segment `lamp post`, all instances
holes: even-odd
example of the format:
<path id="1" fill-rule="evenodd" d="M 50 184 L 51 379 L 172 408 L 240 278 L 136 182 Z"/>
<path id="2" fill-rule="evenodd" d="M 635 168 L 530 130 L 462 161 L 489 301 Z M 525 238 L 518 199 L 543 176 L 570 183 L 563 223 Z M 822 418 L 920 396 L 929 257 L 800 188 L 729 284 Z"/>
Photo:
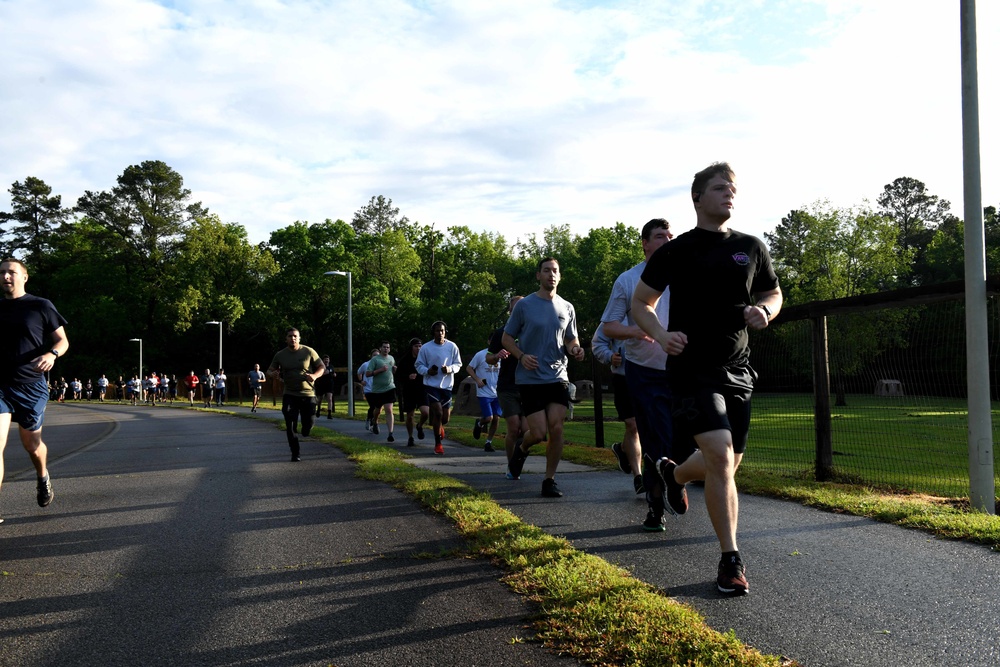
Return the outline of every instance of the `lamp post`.
<path id="1" fill-rule="evenodd" d="M 142 378 L 142 372 L 143 360 L 142 345 L 143 343 L 141 338 L 131 338 L 130 342 L 139 342 L 139 365 L 138 376 L 141 381 Z"/>
<path id="2" fill-rule="evenodd" d="M 219 372 L 224 368 L 223 365 L 222 342 L 222 329 L 223 321 L 210 321 L 205 324 L 208 325 L 218 325 L 219 329 L 219 341 L 218 364 L 217 368 Z"/>
<path id="3" fill-rule="evenodd" d="M 328 271 L 323 274 L 327 276 L 347 276 L 348 297 L 347 318 L 347 365 L 348 409 L 348 413 L 352 418 L 355 414 L 353 376 L 353 352 L 352 333 L 353 329 L 352 322 L 352 275 L 350 271 Z"/>

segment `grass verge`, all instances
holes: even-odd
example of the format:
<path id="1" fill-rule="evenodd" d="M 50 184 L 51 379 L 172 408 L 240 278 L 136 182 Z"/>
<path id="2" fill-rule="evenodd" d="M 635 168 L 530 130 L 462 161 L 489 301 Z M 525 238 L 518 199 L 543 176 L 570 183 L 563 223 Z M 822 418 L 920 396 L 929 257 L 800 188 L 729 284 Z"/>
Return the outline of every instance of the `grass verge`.
<path id="1" fill-rule="evenodd" d="M 537 527 L 526 524 L 493 501 L 491 497 L 453 478 L 409 465 L 405 456 L 392 448 L 338 435 L 334 444 L 358 464 L 357 476 L 391 484 L 431 509 L 451 519 L 474 553 L 487 558 L 507 571 L 504 582 L 539 605 L 539 612 L 531 621 L 536 636 L 549 649 L 594 665 L 693 665 L 774 666 L 795 664 L 777 656 L 765 655 L 743 644 L 731 633 L 720 633 L 710 628 L 696 611 L 665 596 L 659 590 L 632 577 L 628 572 L 597 557 L 575 550 L 567 540 L 549 535 Z"/>

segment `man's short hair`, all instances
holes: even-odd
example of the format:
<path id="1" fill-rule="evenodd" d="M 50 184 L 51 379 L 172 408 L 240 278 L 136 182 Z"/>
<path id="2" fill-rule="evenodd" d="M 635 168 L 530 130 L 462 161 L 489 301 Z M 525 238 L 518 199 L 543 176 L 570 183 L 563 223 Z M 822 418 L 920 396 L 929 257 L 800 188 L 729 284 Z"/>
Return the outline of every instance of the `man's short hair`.
<path id="1" fill-rule="evenodd" d="M 28 269 L 25 263 L 15 258 L 9 257 L 3 259 L 0 264 L 5 263 L 11 263 L 16 264 L 20 266 L 26 276 L 28 275 Z"/>
<path id="2" fill-rule="evenodd" d="M 536 267 L 536 273 L 541 271 L 544 264 L 548 262 L 555 262 L 557 266 L 559 266 L 559 262 L 556 258 L 552 257 L 546 257 L 539 260 Z"/>
<path id="3" fill-rule="evenodd" d="M 708 182 L 717 175 L 725 176 L 730 181 L 735 181 L 735 174 L 733 170 L 727 162 L 715 162 L 696 174 L 692 183 L 691 189 L 692 199 L 697 202 L 703 193 Z"/>
<path id="4" fill-rule="evenodd" d="M 411 347 L 415 345 L 420 344 L 422 345 L 422 341 L 419 337 L 415 337 L 410 339 L 409 343 L 409 347 Z"/>
<path id="5" fill-rule="evenodd" d="M 440 320 L 433 322 L 431 329 L 433 332 L 439 325 L 444 328 L 445 332 L 447 332 L 447 327 L 445 322 Z"/>
<path id="6" fill-rule="evenodd" d="M 670 230 L 670 224 L 665 218 L 655 218 L 648 221 L 643 227 L 641 233 L 641 239 L 645 241 L 650 240 L 653 230 L 658 229 Z"/>
<path id="7" fill-rule="evenodd" d="M 285 333 L 286 337 L 289 333 L 295 332 L 298 333 L 302 334 L 301 333 L 297 328 L 293 327 L 289 327 L 290 328 L 287 328 Z"/>
<path id="8" fill-rule="evenodd" d="M 386 340 L 382 340 L 380 343 L 379 347 L 383 346 L 384 345 L 391 345 L 390 341 Z"/>

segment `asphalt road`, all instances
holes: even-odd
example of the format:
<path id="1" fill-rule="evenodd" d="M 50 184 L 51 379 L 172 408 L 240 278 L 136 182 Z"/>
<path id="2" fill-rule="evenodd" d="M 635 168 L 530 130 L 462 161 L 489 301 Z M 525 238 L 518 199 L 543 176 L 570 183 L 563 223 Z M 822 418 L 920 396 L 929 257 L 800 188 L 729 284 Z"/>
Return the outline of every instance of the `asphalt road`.
<path id="1" fill-rule="evenodd" d="M 35 506 L 33 473 L 15 437 L 8 444 L 8 474 L 0 498 L 0 559 L 0 665 L 574 665 L 534 644 L 518 642 L 531 608 L 497 582 L 502 573 L 486 563 L 461 558 L 462 545 L 448 524 L 385 485 L 353 478 L 353 466 L 336 449 L 304 440 L 302 463 L 292 464 L 281 432 L 260 421 L 173 409 L 54 406 L 47 417 L 46 439 L 52 449 L 56 501 L 45 511 Z M 564 499 L 540 498 L 542 457 L 530 457 L 520 481 L 504 480 L 505 457 L 455 445 L 436 457 L 427 443 L 408 449 L 398 430 L 396 447 L 414 456 L 413 462 L 461 478 L 528 521 L 630 571 L 701 612 L 710 625 L 766 652 L 788 656 L 810 667 L 843 665 L 929 667 L 1000 664 L 1000 555 L 984 547 L 940 540 L 918 532 L 763 498 L 741 496 L 740 543 L 748 565 L 750 596 L 725 598 L 713 588 L 718 549 L 698 488 L 691 488 L 691 510 L 683 517 L 668 520 L 666 533 L 644 533 L 638 528 L 646 509 L 633 493 L 629 476 L 562 463 L 559 476 Z M 358 437 L 386 441 L 365 432 L 360 422 L 333 420 L 319 423 Z"/>
<path id="2" fill-rule="evenodd" d="M 0 666 L 228 665 L 484 665 L 571 665 L 577 662 L 552 655 L 537 643 L 521 642 L 532 607 L 499 582 L 502 573 L 487 562 L 463 557 L 463 545 L 449 524 L 383 484 L 354 478 L 353 465 L 335 448 L 304 440 L 302 463 L 291 463 L 283 434 L 268 422 L 185 410 L 120 406 L 50 405 L 44 427 L 56 500 L 46 510 L 36 506 L 34 473 L 15 433 L 11 433 L 5 458 L 7 473 L 0 497 L 0 626 Z"/>

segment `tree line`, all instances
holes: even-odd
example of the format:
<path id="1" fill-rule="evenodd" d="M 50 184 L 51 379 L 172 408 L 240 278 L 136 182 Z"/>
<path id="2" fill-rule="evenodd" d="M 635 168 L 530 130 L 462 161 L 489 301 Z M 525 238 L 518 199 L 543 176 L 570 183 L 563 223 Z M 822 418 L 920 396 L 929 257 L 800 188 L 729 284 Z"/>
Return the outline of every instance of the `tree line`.
<path id="1" fill-rule="evenodd" d="M 504 323 L 508 297 L 536 290 L 535 263 L 545 255 L 559 258 L 563 273 L 560 293 L 575 305 L 583 340 L 593 334 L 616 275 L 642 260 L 638 227 L 617 222 L 577 236 L 566 226 L 553 226 L 511 244 L 499 233 L 475 232 L 465 225 L 444 229 L 410 220 L 384 195 L 373 196 L 350 220 L 298 221 L 271 233 L 268 241 L 252 245 L 242 224 L 224 221 L 192 198 L 180 174 L 160 160 L 127 167 L 110 190 L 85 193 L 70 207 L 41 179 L 31 176 L 10 186 L 11 211 L 0 213 L 1 254 L 21 258 L 30 269 L 28 291 L 50 298 L 68 320 L 72 350 L 57 373 L 83 377 L 137 373 L 138 350 L 130 338 L 143 339 L 144 370 L 179 374 L 217 366 L 219 328 L 208 321 L 223 321 L 224 364 L 233 377 L 257 363 L 268 364 L 288 325 L 301 329 L 304 343 L 331 357 L 334 366 L 346 365 L 347 281 L 326 271 L 351 271 L 355 367 L 384 338 L 402 353 L 411 337 L 429 339 L 431 322 L 441 319 L 467 359 L 484 346 L 491 329 Z M 835 208 L 826 201 L 792 211 L 766 237 L 789 305 L 962 277 L 962 222 L 949 212 L 950 203 L 928 193 L 920 180 L 901 178 L 886 186 L 876 207 Z M 986 208 L 988 256 L 993 267 L 1000 253 L 1000 224 L 994 207 Z"/>

